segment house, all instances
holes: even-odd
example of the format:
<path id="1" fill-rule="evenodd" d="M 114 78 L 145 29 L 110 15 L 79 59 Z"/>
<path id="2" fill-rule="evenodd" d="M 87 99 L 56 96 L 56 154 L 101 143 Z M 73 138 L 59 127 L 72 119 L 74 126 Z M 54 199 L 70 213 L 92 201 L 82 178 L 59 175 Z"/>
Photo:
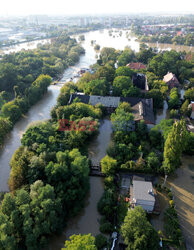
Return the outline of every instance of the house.
<path id="1" fill-rule="evenodd" d="M 174 74 L 170 72 L 169 72 L 163 77 L 163 81 L 166 83 L 167 83 L 169 91 L 170 90 L 173 88 L 180 88 L 180 84 L 178 80 L 175 75 L 176 74 Z"/>
<path id="2" fill-rule="evenodd" d="M 99 96 L 93 95 L 89 96 L 82 93 L 74 93 L 76 94 L 71 94 L 69 102 L 70 105 L 76 99 L 80 102 L 94 106 L 97 104 L 102 104 L 107 110 L 110 113 L 114 112 L 121 102 L 126 102 L 130 104 L 132 108 L 132 112 L 134 116 L 134 120 L 137 122 L 141 121 L 139 120 L 144 120 L 146 124 L 155 124 L 155 122 L 153 110 L 153 100 L 151 99 L 147 99 L 132 97 L 124 97 L 104 96 Z"/>
<path id="3" fill-rule="evenodd" d="M 194 119 L 194 101 L 191 101 L 190 105 L 189 103 L 189 108 L 191 108 L 191 117 L 190 115 L 191 119 Z"/>
<path id="4" fill-rule="evenodd" d="M 150 182 L 138 180 L 133 180 L 133 184 L 131 202 L 132 207 L 137 206 L 141 206 L 146 212 L 150 213 L 154 210 L 155 200 L 152 183 Z"/>
<path id="5" fill-rule="evenodd" d="M 155 120 L 153 110 L 153 100 L 152 98 L 148 99 L 132 97 L 121 97 L 121 102 L 127 102 L 131 104 L 132 112 L 134 116 L 134 120 L 137 122 L 144 120 L 144 121 L 148 126 L 148 124 L 153 125 L 155 124 Z"/>
<path id="6" fill-rule="evenodd" d="M 134 70 L 146 69 L 146 65 L 142 64 L 144 63 L 137 62 L 133 62 L 128 64 L 125 66 L 129 67 Z"/>
<path id="7" fill-rule="evenodd" d="M 140 92 L 147 92 L 149 89 L 147 82 L 147 79 L 145 75 L 140 73 L 134 73 L 132 76 L 132 78 L 133 86 L 138 88 L 142 91 Z"/>

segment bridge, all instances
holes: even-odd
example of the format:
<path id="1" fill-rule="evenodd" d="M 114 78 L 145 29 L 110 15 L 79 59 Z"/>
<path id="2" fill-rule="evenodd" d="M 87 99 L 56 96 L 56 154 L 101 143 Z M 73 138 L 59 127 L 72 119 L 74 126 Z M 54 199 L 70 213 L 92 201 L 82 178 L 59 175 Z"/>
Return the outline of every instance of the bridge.
<path id="1" fill-rule="evenodd" d="M 100 161 L 91 160 L 90 171 L 90 176 L 98 176 L 102 177 L 106 176 L 101 172 L 101 166 Z"/>

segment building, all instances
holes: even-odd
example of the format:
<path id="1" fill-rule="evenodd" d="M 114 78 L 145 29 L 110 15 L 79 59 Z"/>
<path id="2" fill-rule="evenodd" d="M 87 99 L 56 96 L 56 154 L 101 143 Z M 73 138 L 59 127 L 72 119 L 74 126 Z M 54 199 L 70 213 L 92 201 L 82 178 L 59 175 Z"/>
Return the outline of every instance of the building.
<path id="1" fill-rule="evenodd" d="M 176 74 L 174 74 L 170 72 L 169 72 L 164 76 L 163 80 L 166 84 L 167 83 L 169 90 L 171 90 L 173 88 L 180 88 L 180 84 L 178 80 L 175 75 Z"/>
<path id="2" fill-rule="evenodd" d="M 134 116 L 134 120 L 137 122 L 144 120 L 144 121 L 148 126 L 148 124 L 153 125 L 155 124 L 155 121 L 153 109 L 153 100 L 152 98 L 148 99 L 132 97 L 121 97 L 120 101 L 130 103 L 130 104 L 132 108 L 132 112 Z"/>
<path id="3" fill-rule="evenodd" d="M 147 92 L 149 89 L 147 82 L 147 79 L 145 75 L 140 73 L 134 73 L 132 76 L 132 78 L 133 86 L 138 88 L 142 91 L 140 92 Z"/>
<path id="4" fill-rule="evenodd" d="M 191 117 L 190 115 L 191 119 L 194 119 L 194 101 L 191 101 L 190 105 L 189 103 L 189 108 L 191 108 Z"/>
<path id="5" fill-rule="evenodd" d="M 146 212 L 150 213 L 154 210 L 155 200 L 152 183 L 150 182 L 138 180 L 133 180 L 133 184 L 131 202 L 132 207 L 139 206 L 141 206 Z"/>
<path id="6" fill-rule="evenodd" d="M 153 100 L 151 99 L 147 99 L 132 97 L 121 97 L 107 96 L 85 95 L 82 93 L 74 93 L 76 94 L 71 94 L 69 102 L 69 104 L 73 103 L 74 99 L 78 99 L 81 102 L 86 104 L 90 104 L 94 106 L 97 104 L 101 104 L 106 108 L 109 113 L 114 112 L 121 102 L 126 102 L 130 104 L 132 109 L 132 112 L 134 116 L 134 121 L 138 122 L 142 120 L 144 120 L 146 124 L 155 124 L 155 122 L 153 110 Z"/>
<path id="7" fill-rule="evenodd" d="M 127 66 L 134 70 L 146 69 L 146 65 L 142 64 L 144 63 L 137 62 L 133 62 L 126 65 Z"/>

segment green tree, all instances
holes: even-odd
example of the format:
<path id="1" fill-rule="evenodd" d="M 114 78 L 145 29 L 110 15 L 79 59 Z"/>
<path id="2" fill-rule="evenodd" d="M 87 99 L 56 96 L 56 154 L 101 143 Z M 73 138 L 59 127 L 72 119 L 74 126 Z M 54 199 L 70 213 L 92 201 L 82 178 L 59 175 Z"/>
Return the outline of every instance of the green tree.
<path id="1" fill-rule="evenodd" d="M 100 55 L 100 60 L 101 60 L 103 64 L 105 64 L 111 61 L 116 62 L 117 56 L 117 51 L 113 48 L 106 47 L 102 48 Z"/>
<path id="2" fill-rule="evenodd" d="M 168 136 L 165 142 L 164 149 L 164 156 L 163 167 L 165 172 L 170 173 L 174 172 L 177 167 L 179 167 L 180 163 L 181 154 L 186 148 L 188 141 L 189 134 L 186 128 L 186 124 L 184 120 L 179 121 L 181 122 L 177 122 L 173 125 L 172 129 L 168 135 Z"/>
<path id="3" fill-rule="evenodd" d="M 5 103 L 2 107 L 1 112 L 2 116 L 10 119 L 10 120 L 13 124 L 17 122 L 21 116 L 21 112 L 19 106 L 15 105 L 14 101 L 10 101 L 12 102 Z"/>
<path id="4" fill-rule="evenodd" d="M 93 80 L 85 84 L 83 88 L 84 89 L 84 93 L 86 94 L 93 95 L 98 95 L 105 96 L 108 92 L 109 88 L 107 87 L 109 87 L 106 81 L 105 80 L 101 80 L 97 79 L 98 80 Z"/>
<path id="5" fill-rule="evenodd" d="M 0 146 L 3 142 L 3 140 L 6 134 L 11 130 L 12 126 L 12 123 L 8 120 L 10 119 L 0 117 Z"/>
<path id="6" fill-rule="evenodd" d="M 192 88 L 191 88 L 185 91 L 185 96 L 184 94 L 185 99 L 188 99 L 189 101 L 189 102 L 194 100 L 194 87 Z"/>
<path id="7" fill-rule="evenodd" d="M 156 154 L 157 153 L 152 152 L 148 155 L 147 160 L 147 167 L 155 172 L 158 172 L 160 168 L 160 163 L 158 158 Z"/>
<path id="8" fill-rule="evenodd" d="M 101 165 L 102 171 L 103 173 L 108 175 L 113 174 L 115 173 L 117 166 L 117 162 L 116 160 L 112 158 L 107 155 L 101 160 Z"/>
<path id="9" fill-rule="evenodd" d="M 124 76 L 118 76 L 114 79 L 113 84 L 113 93 L 115 96 L 119 96 L 123 94 L 121 93 L 125 90 L 127 90 L 132 86 L 132 82 L 130 77 Z"/>
<path id="10" fill-rule="evenodd" d="M 146 93 L 146 98 L 153 98 L 153 105 L 155 109 L 159 109 L 164 107 L 163 106 L 164 99 L 163 95 L 159 89 L 151 89 L 150 91 Z"/>
<path id="11" fill-rule="evenodd" d="M 174 89 L 171 89 L 170 94 L 170 98 L 168 103 L 169 105 L 169 109 L 173 109 L 179 107 L 179 103 L 180 103 L 178 94 L 178 90 L 176 88 L 172 88 Z"/>
<path id="12" fill-rule="evenodd" d="M 118 58 L 118 66 L 125 66 L 129 63 L 133 61 L 135 58 L 135 56 L 134 51 L 133 51 L 129 48 L 125 48 L 124 50 Z"/>
<path id="13" fill-rule="evenodd" d="M 91 234 L 86 235 L 82 235 L 80 234 L 78 235 L 74 235 L 70 236 L 70 239 L 65 242 L 65 248 L 61 248 L 63 249 L 72 250 L 97 250 L 97 248 L 95 244 L 95 237 L 91 236 Z"/>
<path id="14" fill-rule="evenodd" d="M 190 117 L 191 113 L 191 108 L 189 108 L 189 100 L 188 99 L 186 100 L 185 101 L 182 105 L 180 111 L 182 115 Z"/>
<path id="15" fill-rule="evenodd" d="M 148 250 L 153 249 L 157 250 L 159 246 L 159 238 L 157 233 L 155 230 L 148 221 L 146 217 L 146 213 L 144 211 L 142 207 L 138 206 L 139 207 L 135 207 L 135 209 L 131 210 L 129 210 L 124 220 L 124 222 L 122 226 L 121 227 L 121 231 L 123 238 L 124 236 L 124 241 L 127 246 L 127 249 L 142 250 Z"/>
<path id="16" fill-rule="evenodd" d="M 95 238 L 95 245 L 98 247 L 96 248 L 100 250 L 103 249 L 107 244 L 107 238 L 102 234 L 98 234 Z"/>
<path id="17" fill-rule="evenodd" d="M 126 66 L 123 66 L 119 67 L 116 69 L 115 76 L 123 76 L 132 77 L 132 76 L 134 72 L 133 70 Z"/>

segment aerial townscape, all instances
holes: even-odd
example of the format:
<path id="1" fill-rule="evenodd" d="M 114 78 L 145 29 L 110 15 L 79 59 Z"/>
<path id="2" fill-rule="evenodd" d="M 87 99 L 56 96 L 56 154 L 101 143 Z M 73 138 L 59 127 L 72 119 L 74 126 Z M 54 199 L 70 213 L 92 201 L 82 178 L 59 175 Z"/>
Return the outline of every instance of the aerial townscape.
<path id="1" fill-rule="evenodd" d="M 152 0 L 148 3 L 141 2 L 143 7 L 138 10 L 140 3 L 130 3 L 122 0 L 118 3 L 111 4 L 109 0 L 105 3 L 100 0 L 92 5 L 88 0 L 67 3 L 57 0 L 53 3 L 35 0 L 34 5 L 40 4 L 38 11 L 30 2 L 28 7 L 23 0 L 16 0 L 11 10 L 8 2 L 3 3 L 0 12 L 0 250 L 122 250 L 194 250 L 194 14 L 192 10 L 193 4 L 188 0 L 184 3 L 170 2 L 167 10 L 158 11 Z M 169 10 L 174 5 L 174 12 Z M 103 10 L 98 6 L 104 4 Z M 168 2 L 164 0 L 165 6 Z"/>

